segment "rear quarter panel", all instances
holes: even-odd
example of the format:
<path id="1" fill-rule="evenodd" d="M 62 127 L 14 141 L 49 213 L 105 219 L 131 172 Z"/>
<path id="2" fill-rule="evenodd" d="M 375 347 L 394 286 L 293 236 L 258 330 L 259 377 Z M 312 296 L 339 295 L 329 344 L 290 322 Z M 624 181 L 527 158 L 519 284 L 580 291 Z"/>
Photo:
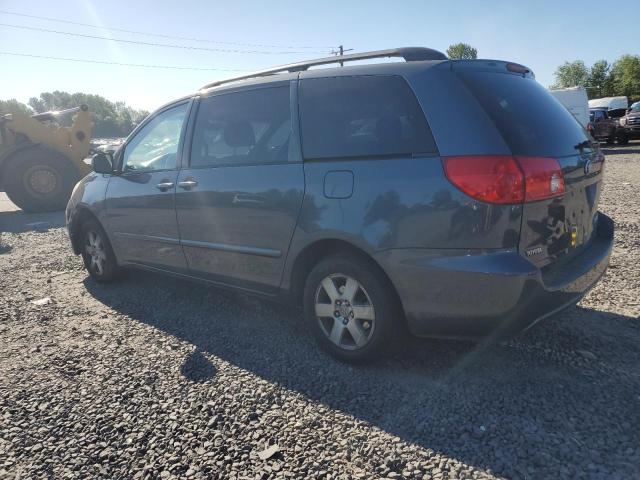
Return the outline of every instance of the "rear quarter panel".
<path id="1" fill-rule="evenodd" d="M 450 184 L 444 175 L 440 156 L 426 156 L 415 158 L 401 158 L 306 162 L 304 166 L 306 191 L 300 216 L 288 255 L 288 273 L 298 254 L 311 243 L 324 239 L 337 239 L 346 241 L 372 255 L 383 250 L 404 248 L 435 249 L 492 249 L 517 248 L 522 206 L 503 206 L 483 204 L 472 200 Z M 336 171 L 353 171 L 353 192 L 349 198 L 326 198 L 325 193 L 325 177 Z"/>

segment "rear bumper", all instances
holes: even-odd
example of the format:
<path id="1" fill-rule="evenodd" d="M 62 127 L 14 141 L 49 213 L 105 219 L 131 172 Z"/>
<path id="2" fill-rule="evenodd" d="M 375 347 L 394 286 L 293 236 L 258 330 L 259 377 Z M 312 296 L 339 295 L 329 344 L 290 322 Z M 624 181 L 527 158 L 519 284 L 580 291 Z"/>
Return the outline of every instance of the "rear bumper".
<path id="1" fill-rule="evenodd" d="M 613 220 L 599 212 L 598 229 L 588 248 L 558 271 L 544 272 L 515 251 L 477 252 L 454 250 L 396 249 L 380 252 L 377 258 L 395 285 L 403 305 L 409 328 L 414 335 L 463 338 L 477 338 L 494 334 L 512 334 L 523 330 L 540 320 L 578 302 L 604 273 L 608 265 L 613 243 Z"/>

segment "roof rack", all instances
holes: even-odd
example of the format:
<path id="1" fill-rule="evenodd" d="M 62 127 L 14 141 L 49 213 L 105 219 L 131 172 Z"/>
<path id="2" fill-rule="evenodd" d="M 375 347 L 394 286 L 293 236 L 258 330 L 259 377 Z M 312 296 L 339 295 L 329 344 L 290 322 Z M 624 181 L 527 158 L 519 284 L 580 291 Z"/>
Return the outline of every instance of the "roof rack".
<path id="1" fill-rule="evenodd" d="M 446 60 L 447 56 L 437 50 L 421 47 L 405 47 L 399 48 L 382 50 L 359 53 L 340 56 L 334 56 L 311 60 L 304 61 L 266 69 L 243 75 L 210 83 L 202 87 L 202 90 L 228 83 L 246 79 L 270 75 L 281 72 L 295 72 L 304 71 L 313 66 L 362 60 L 378 58 L 402 58 L 408 62 L 414 61 L 435 60 Z"/>

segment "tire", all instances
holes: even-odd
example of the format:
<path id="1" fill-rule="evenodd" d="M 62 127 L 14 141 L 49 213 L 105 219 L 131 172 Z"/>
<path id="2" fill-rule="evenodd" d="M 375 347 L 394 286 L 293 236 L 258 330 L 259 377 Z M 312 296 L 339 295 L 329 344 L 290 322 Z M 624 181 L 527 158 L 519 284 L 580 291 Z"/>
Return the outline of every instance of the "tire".
<path id="1" fill-rule="evenodd" d="M 106 233 L 100 224 L 94 218 L 89 218 L 83 222 L 80 228 L 81 253 L 85 267 L 92 279 L 99 283 L 108 283 L 112 282 L 120 277 L 121 271 L 117 264 L 116 258 Z"/>
<path id="2" fill-rule="evenodd" d="M 620 145 L 626 145 L 629 143 L 629 139 L 627 135 L 623 133 L 624 134 L 620 134 L 617 138 L 617 143 Z"/>
<path id="3" fill-rule="evenodd" d="M 306 279 L 303 300 L 305 320 L 323 349 L 340 360 L 350 362 L 367 362 L 382 356 L 393 348 L 402 331 L 403 321 L 402 312 L 393 287 L 383 275 L 367 261 L 358 257 L 335 255 L 321 260 L 312 270 Z"/>
<path id="4" fill-rule="evenodd" d="M 12 156 L 6 168 L 4 176 L 4 188 L 11 201 L 26 212 L 42 212 L 64 210 L 73 189 L 79 178 L 78 172 L 69 159 L 60 153 L 53 150 L 42 148 L 30 148 L 19 152 Z"/>

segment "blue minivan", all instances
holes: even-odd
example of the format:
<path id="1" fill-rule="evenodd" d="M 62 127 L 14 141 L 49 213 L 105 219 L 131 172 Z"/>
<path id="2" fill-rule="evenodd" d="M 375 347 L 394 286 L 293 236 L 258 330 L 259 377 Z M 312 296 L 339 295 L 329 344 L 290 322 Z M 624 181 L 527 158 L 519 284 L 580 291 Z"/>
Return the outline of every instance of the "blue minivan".
<path id="1" fill-rule="evenodd" d="M 93 172 L 78 183 L 67 206 L 66 217 L 73 250 L 82 256 L 90 276 L 100 283 L 114 280 L 123 267 L 138 267 L 272 298 L 290 300 L 303 307 L 305 322 L 324 348 L 342 360 L 369 360 L 393 345 L 405 329 L 418 336 L 473 338 L 517 332 L 577 301 L 598 281 L 608 265 L 613 239 L 613 221 L 597 210 L 602 184 L 604 158 L 597 144 L 565 108 L 535 81 L 532 71 L 520 64 L 491 60 L 450 61 L 444 54 L 427 48 L 402 48 L 339 57 L 341 62 L 361 61 L 352 66 L 313 68 L 337 63 L 336 57 L 292 64 L 207 85 L 197 93 L 165 105 L 141 123 L 114 155 L 98 154 L 93 159 Z M 362 61 L 385 57 L 403 61 L 368 63 Z"/>

